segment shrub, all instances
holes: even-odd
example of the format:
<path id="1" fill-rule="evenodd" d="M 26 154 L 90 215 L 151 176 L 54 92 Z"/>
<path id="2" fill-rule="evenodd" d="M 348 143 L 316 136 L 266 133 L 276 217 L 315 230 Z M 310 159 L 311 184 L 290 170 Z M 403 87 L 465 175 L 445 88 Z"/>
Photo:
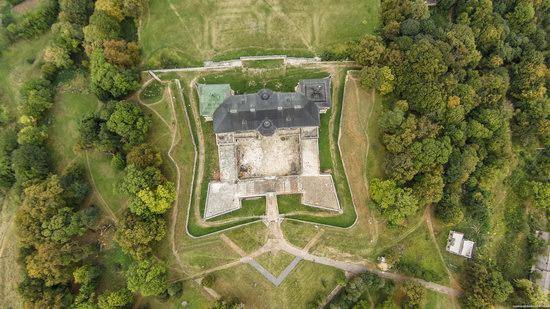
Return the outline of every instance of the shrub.
<path id="1" fill-rule="evenodd" d="M 57 18 L 58 12 L 58 2 L 54 0 L 48 0 L 48 1 L 35 10 L 24 15 L 16 19 L 15 22 L 6 27 L 9 36 L 12 40 L 29 39 L 42 33 L 49 29 L 52 24 L 54 23 Z"/>
<path id="2" fill-rule="evenodd" d="M 201 284 L 202 285 L 206 287 L 212 287 L 215 283 L 217 278 L 216 277 L 213 273 L 209 273 L 202 279 Z"/>

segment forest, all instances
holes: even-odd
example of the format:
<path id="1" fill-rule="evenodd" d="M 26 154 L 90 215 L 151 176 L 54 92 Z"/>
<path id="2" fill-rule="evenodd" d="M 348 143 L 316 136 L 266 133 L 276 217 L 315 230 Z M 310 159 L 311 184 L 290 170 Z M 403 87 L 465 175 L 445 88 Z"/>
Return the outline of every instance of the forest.
<path id="1" fill-rule="evenodd" d="M 362 85 L 385 95 L 384 112 L 378 123 L 383 132 L 381 137 L 387 153 L 384 168 L 387 178 L 370 180 L 370 196 L 390 225 L 401 226 L 407 217 L 431 205 L 435 207 L 437 217 L 447 225 L 468 228 L 476 242 L 476 257 L 462 269 L 463 304 L 464 308 L 488 308 L 498 303 L 548 305 L 548 299 L 539 288 L 528 280 L 532 275 L 529 268 L 515 271 L 514 255 L 506 255 L 518 250 L 525 250 L 529 267 L 543 248 L 540 241 L 534 236 L 536 230 L 548 230 L 548 212 L 550 208 L 550 104 L 547 91 L 549 85 L 550 1 L 502 1 L 476 0 L 438 1 L 437 7 L 431 11 L 423 2 L 388 0 L 382 2 L 379 36 L 368 35 L 356 42 L 350 42 L 347 49 L 327 52 L 323 55 L 329 59 L 352 59 L 364 66 L 361 73 Z M 509 231 L 506 236 L 516 246 L 515 233 L 527 233 L 527 242 L 520 243 L 521 249 L 501 247 L 495 257 L 490 249 L 494 213 L 500 210 L 495 196 L 502 179 L 508 179 L 521 200 L 514 218 L 507 218 Z"/>

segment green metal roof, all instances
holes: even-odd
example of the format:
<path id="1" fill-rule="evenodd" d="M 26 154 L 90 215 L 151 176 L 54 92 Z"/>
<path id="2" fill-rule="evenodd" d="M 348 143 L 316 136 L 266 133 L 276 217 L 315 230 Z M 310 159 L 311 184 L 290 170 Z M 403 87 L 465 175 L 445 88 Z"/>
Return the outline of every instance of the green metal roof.
<path id="1" fill-rule="evenodd" d="M 199 98 L 200 112 L 201 116 L 212 116 L 217 107 L 221 105 L 225 99 L 231 95 L 231 89 L 229 84 L 198 84 L 197 89 Z"/>

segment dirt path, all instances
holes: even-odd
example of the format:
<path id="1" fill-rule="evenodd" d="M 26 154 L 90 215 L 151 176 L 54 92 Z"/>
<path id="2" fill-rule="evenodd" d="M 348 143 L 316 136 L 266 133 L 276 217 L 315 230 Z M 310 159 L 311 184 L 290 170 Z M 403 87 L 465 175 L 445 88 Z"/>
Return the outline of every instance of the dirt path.
<path id="1" fill-rule="evenodd" d="M 90 178 L 90 182 L 95 193 L 100 202 L 100 206 L 111 219 L 115 224 L 118 224 L 118 218 L 109 206 L 109 205 L 105 200 L 98 189 L 96 185 L 95 179 L 94 179 L 90 163 L 88 152 L 86 151 L 85 153 L 88 172 Z"/>

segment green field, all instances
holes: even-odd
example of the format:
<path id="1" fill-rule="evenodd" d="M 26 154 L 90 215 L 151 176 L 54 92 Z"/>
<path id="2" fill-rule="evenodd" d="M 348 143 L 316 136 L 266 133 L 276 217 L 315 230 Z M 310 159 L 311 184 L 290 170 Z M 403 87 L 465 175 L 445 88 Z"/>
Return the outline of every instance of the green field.
<path id="1" fill-rule="evenodd" d="M 249 55 L 284 54 L 299 56 L 309 56 L 318 55 L 326 48 L 332 45 L 360 38 L 366 33 L 373 32 L 378 22 L 379 0 L 306 1 L 274 0 L 267 1 L 249 0 L 203 1 L 199 0 L 181 1 L 164 0 L 151 1 L 140 28 L 140 40 L 144 53 L 144 62 L 146 67 L 156 67 L 195 65 L 200 64 L 205 60 L 231 59 Z"/>
<path id="2" fill-rule="evenodd" d="M 292 261 L 296 257 L 283 251 L 282 251 L 275 254 L 273 254 L 270 252 L 264 254 L 255 259 L 256 261 L 265 268 L 273 275 L 277 277 Z"/>

